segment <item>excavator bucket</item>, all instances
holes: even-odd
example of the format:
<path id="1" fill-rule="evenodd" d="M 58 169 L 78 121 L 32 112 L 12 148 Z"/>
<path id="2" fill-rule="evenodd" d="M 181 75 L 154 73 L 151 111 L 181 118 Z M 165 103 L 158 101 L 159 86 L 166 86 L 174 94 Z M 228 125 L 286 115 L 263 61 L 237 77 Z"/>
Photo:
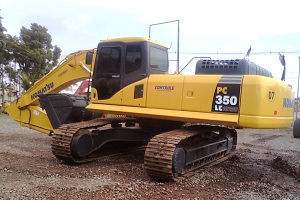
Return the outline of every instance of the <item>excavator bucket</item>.
<path id="1" fill-rule="evenodd" d="M 47 114 L 52 125 L 54 129 L 56 129 L 63 124 L 83 121 L 91 119 L 91 113 L 88 112 L 85 108 L 88 104 L 87 96 L 83 95 L 58 94 L 41 94 L 43 95 L 39 95 L 39 100 L 41 108 L 46 110 Z"/>

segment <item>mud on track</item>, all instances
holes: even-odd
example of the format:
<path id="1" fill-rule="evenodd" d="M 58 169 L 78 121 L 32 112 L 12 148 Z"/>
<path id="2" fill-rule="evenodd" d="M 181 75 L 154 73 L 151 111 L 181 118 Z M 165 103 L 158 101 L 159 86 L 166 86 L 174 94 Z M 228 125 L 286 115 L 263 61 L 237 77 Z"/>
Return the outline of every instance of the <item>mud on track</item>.
<path id="1" fill-rule="evenodd" d="M 270 130 L 238 129 L 238 146 L 235 156 L 228 160 L 212 167 L 198 170 L 194 173 L 182 177 L 175 182 L 166 183 L 156 182 L 150 179 L 143 170 L 143 151 L 110 157 L 105 157 L 90 163 L 79 165 L 68 165 L 58 160 L 52 155 L 50 147 L 51 137 L 35 131 L 20 126 L 11 120 L 8 115 L 0 114 L 0 199 L 73 199 L 77 198 L 84 199 L 300 199 L 300 139 L 293 138 L 292 129 Z"/>

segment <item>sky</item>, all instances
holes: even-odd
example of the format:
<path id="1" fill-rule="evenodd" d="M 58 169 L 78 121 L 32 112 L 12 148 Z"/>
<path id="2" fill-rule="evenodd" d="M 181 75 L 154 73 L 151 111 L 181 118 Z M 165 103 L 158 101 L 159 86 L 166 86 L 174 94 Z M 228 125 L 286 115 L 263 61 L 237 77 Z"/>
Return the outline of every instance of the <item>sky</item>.
<path id="1" fill-rule="evenodd" d="M 149 36 L 149 24 L 179 20 L 180 33 L 179 52 L 181 69 L 194 56 L 208 56 L 214 59 L 242 59 L 251 45 L 251 51 L 249 59 L 259 65 L 271 71 L 274 77 L 280 79 L 283 68 L 278 58 L 278 52 L 285 55 L 287 71 L 286 82 L 292 85 L 295 92 L 297 91 L 299 66 L 300 46 L 300 23 L 299 0 L 187 0 L 183 1 L 159 0 L 146 1 L 138 0 L 113 0 L 109 1 L 97 0 L 84 1 L 80 0 L 53 0 L 49 1 L 33 0 L 0 0 L 0 14 L 3 26 L 7 29 L 7 34 L 18 36 L 22 26 L 29 28 L 32 23 L 36 23 L 47 28 L 49 33 L 52 37 L 52 44 L 59 46 L 62 50 L 62 58 L 75 51 L 95 48 L 100 40 L 110 38 L 130 36 Z M 170 48 L 170 59 L 176 58 L 177 48 L 177 22 L 151 27 L 151 37 Z M 194 70 L 195 62 L 193 62 L 182 72 L 187 74 Z M 171 72 L 175 65 L 171 64 Z"/>

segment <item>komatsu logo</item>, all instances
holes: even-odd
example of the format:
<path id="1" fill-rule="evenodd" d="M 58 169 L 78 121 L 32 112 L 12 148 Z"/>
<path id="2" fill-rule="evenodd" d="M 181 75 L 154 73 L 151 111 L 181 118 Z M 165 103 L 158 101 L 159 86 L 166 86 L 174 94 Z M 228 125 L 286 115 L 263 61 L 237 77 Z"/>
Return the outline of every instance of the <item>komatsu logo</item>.
<path id="1" fill-rule="evenodd" d="M 155 86 L 155 90 L 160 91 L 170 91 L 174 90 L 174 86 Z"/>
<path id="2" fill-rule="evenodd" d="M 283 98 L 283 107 L 286 108 L 293 108 L 294 107 L 293 105 L 294 103 L 292 102 L 294 101 L 288 98 Z"/>
<path id="3" fill-rule="evenodd" d="M 54 87 L 54 83 L 52 82 L 50 83 L 45 85 L 43 88 L 31 95 L 31 100 L 33 100 L 38 97 L 38 95 L 46 93 L 48 91 Z"/>

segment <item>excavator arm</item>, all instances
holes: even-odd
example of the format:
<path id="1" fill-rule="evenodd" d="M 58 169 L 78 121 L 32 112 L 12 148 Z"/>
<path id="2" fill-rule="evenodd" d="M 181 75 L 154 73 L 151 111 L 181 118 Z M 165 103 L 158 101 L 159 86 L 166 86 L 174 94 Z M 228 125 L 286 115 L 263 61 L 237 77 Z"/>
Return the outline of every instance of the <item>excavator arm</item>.
<path id="1" fill-rule="evenodd" d="M 53 94 L 58 93 L 62 90 L 78 82 L 86 79 L 90 77 L 93 70 L 93 62 L 89 65 L 85 64 L 86 53 L 96 51 L 94 48 L 89 50 L 83 50 L 70 54 L 63 60 L 59 63 L 57 67 L 44 76 L 39 80 L 29 89 L 24 93 L 16 100 L 9 105 L 6 106 L 6 110 L 10 117 L 14 120 L 21 125 L 38 131 L 46 134 L 50 134 L 53 132 L 53 128 L 46 113 L 39 105 L 39 96 L 43 94 Z"/>

